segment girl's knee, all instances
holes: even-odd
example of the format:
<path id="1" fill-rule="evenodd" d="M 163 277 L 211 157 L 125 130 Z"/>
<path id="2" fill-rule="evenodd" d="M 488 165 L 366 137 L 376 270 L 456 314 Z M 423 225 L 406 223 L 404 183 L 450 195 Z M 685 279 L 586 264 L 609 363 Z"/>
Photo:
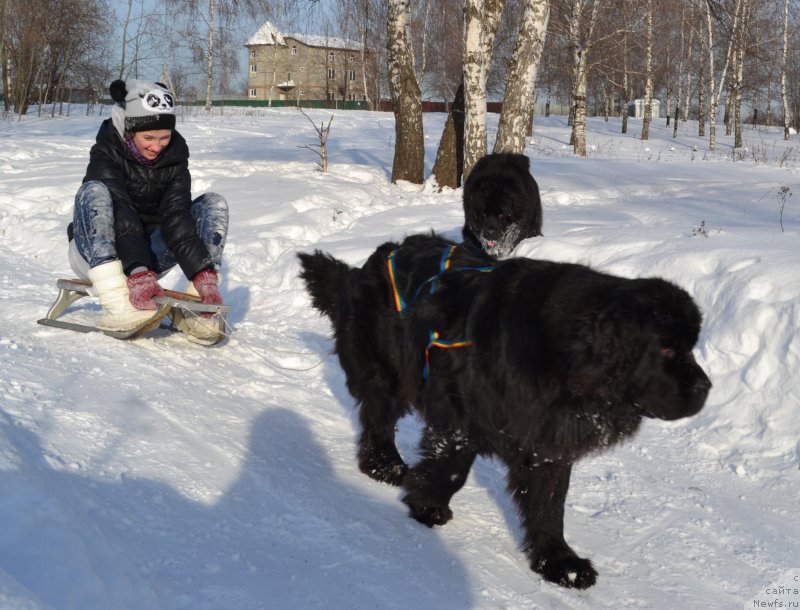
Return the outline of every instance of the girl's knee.
<path id="1" fill-rule="evenodd" d="M 227 212 L 228 208 L 228 204 L 226 199 L 221 195 L 217 193 L 209 192 L 200 197 L 203 199 L 203 204 L 208 207 L 213 209 Z"/>
<path id="2" fill-rule="evenodd" d="M 89 180 L 91 181 L 84 182 L 78 190 L 78 194 L 85 193 L 108 193 L 110 196 L 110 192 L 108 188 L 103 182 L 95 180 Z"/>
<path id="3" fill-rule="evenodd" d="M 86 204 L 105 204 L 110 203 L 112 199 L 108 187 L 103 183 L 99 181 L 87 181 L 81 185 L 76 194 L 75 201 L 77 205 Z"/>

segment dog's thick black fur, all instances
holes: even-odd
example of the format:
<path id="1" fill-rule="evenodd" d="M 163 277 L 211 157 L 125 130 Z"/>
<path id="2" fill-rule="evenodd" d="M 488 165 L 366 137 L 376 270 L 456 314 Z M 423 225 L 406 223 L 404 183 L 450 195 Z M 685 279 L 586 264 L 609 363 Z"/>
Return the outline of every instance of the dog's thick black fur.
<path id="1" fill-rule="evenodd" d="M 597 272 L 585 266 L 519 258 L 498 261 L 433 235 L 415 235 L 400 243 L 385 243 L 358 269 L 321 252 L 301 255 L 302 273 L 314 306 L 333 321 L 336 351 L 347 378 L 347 387 L 360 406 L 359 468 L 373 479 L 403 486 L 411 516 L 429 526 L 445 524 L 452 516 L 448 501 L 463 486 L 476 455 L 497 455 L 508 467 L 507 487 L 519 511 L 525 532 L 523 547 L 532 568 L 548 580 L 569 587 L 585 588 L 594 584 L 597 574 L 589 560 L 578 557 L 563 538 L 563 516 L 572 465 L 587 453 L 604 449 L 634 434 L 644 416 L 672 420 L 696 414 L 702 407 L 712 384 L 691 353 L 700 332 L 701 315 L 688 293 L 663 279 L 625 279 Z M 395 425 L 413 406 L 426 421 L 417 465 L 407 467 L 394 443 Z"/>
<path id="2" fill-rule="evenodd" d="M 524 239 L 542 234 L 542 209 L 538 186 L 530 172 L 530 162 L 526 155 L 507 153 L 493 153 L 480 158 L 470 172 L 463 186 L 463 204 L 465 219 L 462 234 L 465 245 L 475 250 L 482 250 L 495 257 L 506 257 Z"/>

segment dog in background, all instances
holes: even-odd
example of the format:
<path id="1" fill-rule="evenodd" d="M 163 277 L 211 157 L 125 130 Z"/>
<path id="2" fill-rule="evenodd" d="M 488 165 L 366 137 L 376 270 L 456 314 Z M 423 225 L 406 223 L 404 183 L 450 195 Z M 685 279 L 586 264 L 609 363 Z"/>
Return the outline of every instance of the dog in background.
<path id="1" fill-rule="evenodd" d="M 474 165 L 463 186 L 463 204 L 465 219 L 462 234 L 465 246 L 482 251 L 498 258 L 506 257 L 524 239 L 542 234 L 542 209 L 538 186 L 530 172 L 530 162 L 526 155 L 507 153 L 495 153 L 484 156 Z"/>
<path id="2" fill-rule="evenodd" d="M 507 487 L 519 511 L 524 531 L 523 549 L 532 569 L 551 581 L 566 587 L 587 588 L 595 584 L 597 573 L 589 560 L 578 556 L 563 538 L 563 518 L 572 465 L 583 456 L 609 447 L 635 434 L 644 417 L 674 420 L 694 415 L 702 408 L 712 384 L 691 353 L 700 332 L 701 314 L 687 292 L 663 279 L 626 279 L 594 271 L 586 266 L 519 258 L 498 260 L 431 234 L 410 236 L 401 243 L 385 243 L 358 269 L 320 251 L 300 254 L 301 272 L 314 307 L 331 319 L 339 361 L 346 375 L 347 387 L 359 406 L 358 466 L 371 478 L 403 487 L 411 517 L 428 526 L 443 525 L 453 517 L 449 501 L 464 484 L 477 455 L 496 456 L 508 466 Z M 409 468 L 395 447 L 395 425 L 413 407 L 425 421 L 417 464 Z"/>

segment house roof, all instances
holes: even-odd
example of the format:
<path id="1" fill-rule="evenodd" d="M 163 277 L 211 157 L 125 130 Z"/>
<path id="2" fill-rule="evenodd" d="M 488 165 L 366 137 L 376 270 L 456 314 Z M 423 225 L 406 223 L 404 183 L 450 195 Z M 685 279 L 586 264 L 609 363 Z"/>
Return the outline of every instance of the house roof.
<path id="1" fill-rule="evenodd" d="M 282 34 L 272 23 L 268 21 L 245 43 L 245 46 L 260 45 L 270 45 L 277 44 L 281 46 L 287 46 L 286 39 L 289 38 L 296 40 L 308 46 L 327 48 L 353 50 L 359 50 L 363 47 L 360 42 L 330 36 L 299 34 L 301 33 Z"/>
<path id="2" fill-rule="evenodd" d="M 245 44 L 245 46 L 254 45 L 272 45 L 275 41 L 280 45 L 285 45 L 285 42 L 279 30 L 269 21 L 266 21 L 259 29 Z"/>

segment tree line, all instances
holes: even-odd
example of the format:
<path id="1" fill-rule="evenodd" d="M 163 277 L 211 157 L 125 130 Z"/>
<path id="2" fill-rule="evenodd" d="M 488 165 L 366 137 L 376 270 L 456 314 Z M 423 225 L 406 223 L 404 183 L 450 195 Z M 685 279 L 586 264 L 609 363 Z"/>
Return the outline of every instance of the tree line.
<path id="1" fill-rule="evenodd" d="M 622 132 L 628 131 L 628 105 L 637 98 L 645 103 L 640 138 L 648 140 L 653 100 L 658 100 L 666 116 L 658 120 L 672 121 L 675 135 L 679 121 L 697 120 L 699 136 L 708 138 L 710 151 L 716 147 L 717 123 L 721 121 L 727 135 L 734 135 L 734 147 L 742 147 L 742 125 L 748 122 L 781 127 L 787 139 L 800 128 L 800 8 L 795 0 L 520 0 L 388 0 L 389 5 L 406 12 L 408 42 L 415 50 L 417 80 L 425 92 L 453 98 L 454 106 L 464 105 L 463 150 L 455 154 L 463 157 L 463 175 L 486 149 L 483 112 L 487 94 L 504 99 L 494 151 L 521 152 L 531 121 L 530 109 L 534 98 L 548 108 L 556 102 L 568 108 L 572 145 L 576 155 L 586 155 L 585 116 L 622 116 Z M 458 147 L 458 138 L 443 139 L 439 154 L 446 157 L 443 147 Z M 437 176 L 440 184 L 451 184 L 450 176 Z M 418 167 L 409 172 L 418 178 Z"/>
<path id="2" fill-rule="evenodd" d="M 0 67 L 4 112 L 24 114 L 32 102 L 42 111 L 46 103 L 65 100 L 75 90 L 101 95 L 112 78 L 160 78 L 151 73 L 157 69 L 180 98 L 204 95 L 209 108 L 213 96 L 243 95 L 246 85 L 239 62 L 243 41 L 268 19 L 283 29 L 357 40 L 372 56 L 363 75 L 372 104 L 391 99 L 397 121 L 393 180 L 423 181 L 421 98 L 447 101 L 451 108 L 434 169 L 438 184 L 456 186 L 486 149 L 486 100 L 503 100 L 494 151 L 521 151 L 531 130 L 534 104 L 568 109 L 574 153 L 586 155 L 585 116 L 621 117 L 621 130 L 627 131 L 628 104 L 639 98 L 645 105 L 640 138 L 648 139 L 653 99 L 659 101 L 666 123 L 697 120 L 698 132 L 714 150 L 719 127 L 740 147 L 742 126 L 748 122 L 781 127 L 786 138 L 800 127 L 800 0 L 431 0 L 194 0 L 165 0 L 155 9 L 144 0 L 126 0 L 121 15 L 112 14 L 104 0 L 0 0 Z"/>

